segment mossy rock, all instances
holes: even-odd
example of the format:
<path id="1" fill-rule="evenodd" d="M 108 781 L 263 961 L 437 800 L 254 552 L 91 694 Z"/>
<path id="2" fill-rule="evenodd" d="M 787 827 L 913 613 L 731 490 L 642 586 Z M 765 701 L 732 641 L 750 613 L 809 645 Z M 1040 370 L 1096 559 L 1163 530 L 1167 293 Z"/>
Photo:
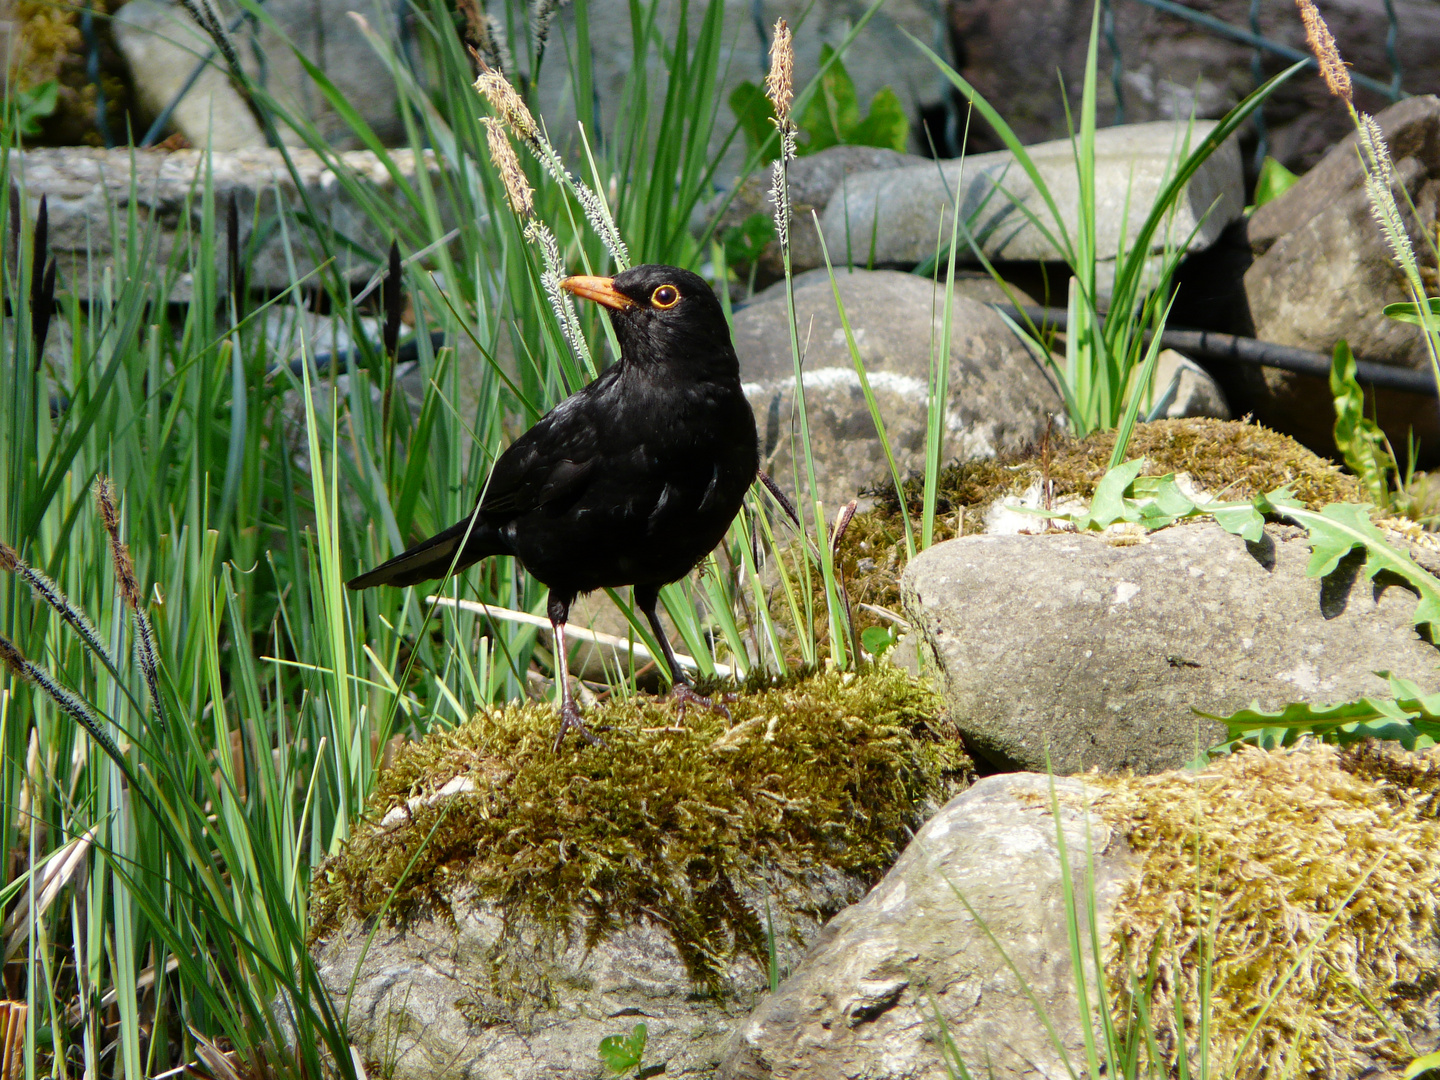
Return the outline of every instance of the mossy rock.
<path id="1" fill-rule="evenodd" d="M 1254 423 L 1185 417 L 1136 425 L 1126 458 L 1146 458 L 1146 474 L 1188 473 L 1198 488 L 1225 499 L 1243 500 L 1285 485 L 1312 510 L 1332 502 L 1353 502 L 1362 498 L 1358 480 L 1289 437 Z M 1046 477 L 1052 482 L 1056 500 L 1071 496 L 1088 500 L 1106 471 L 1114 445 L 1114 432 L 1106 430 L 1077 440 L 1061 432 L 1052 434 L 1048 446 L 1021 454 L 953 463 L 941 472 L 937 486 L 936 541 L 984 532 L 985 511 L 1000 498 L 1020 495 Z M 882 623 L 884 619 L 858 605 L 869 604 L 900 611 L 899 578 L 906 561 L 903 521 L 893 485 L 874 489 L 877 508 L 853 518 L 839 554 L 860 629 Z M 915 478 L 906 484 L 907 509 L 917 528 L 922 509 L 923 481 Z"/>
<path id="2" fill-rule="evenodd" d="M 1374 740 L 1344 750 L 1312 743 L 1279 753 L 1248 749 L 1196 773 L 1177 771 L 1149 777 L 1086 777 L 1105 792 L 1097 805 L 1143 860 L 1140 870 L 1114 908 L 1107 977 L 1115 999 L 1112 1015 L 1124 1015 L 1153 962 L 1150 1033 L 1173 1066 L 1180 1051 L 1175 1002 L 1179 1001 L 1193 1070 L 1203 977 L 1209 979 L 1211 1068 L 1228 1077 L 1398 1075 L 1413 1055 L 1432 1052 L 1440 1038 L 1435 1006 L 1440 997 L 1440 820 L 1440 753 L 1413 753 Z"/>
<path id="3" fill-rule="evenodd" d="M 605 745 L 551 747 L 557 720 L 552 705 L 513 705 L 481 712 L 469 723 L 407 747 L 381 779 L 372 804 L 378 819 L 402 820 L 396 827 L 359 827 L 347 848 L 318 873 L 312 897 L 313 936 L 324 936 L 346 918 L 366 922 L 381 914 L 393 926 L 421 912 L 453 917 L 455 906 L 477 897 L 567 934 L 579 927 L 591 942 L 617 927 L 654 917 L 665 920 L 697 986 L 707 984 L 738 950 L 763 958 L 766 946 L 762 915 L 746 900 L 752 883 L 836 871 L 867 883 L 879 879 L 927 812 L 961 788 L 972 767 L 932 690 L 895 668 L 880 665 L 860 674 L 822 674 L 739 696 L 729 706 L 732 719 L 692 707 L 677 728 L 673 704 L 645 696 L 603 703 L 587 718 Z M 460 794 L 434 797 L 447 783 Z"/>

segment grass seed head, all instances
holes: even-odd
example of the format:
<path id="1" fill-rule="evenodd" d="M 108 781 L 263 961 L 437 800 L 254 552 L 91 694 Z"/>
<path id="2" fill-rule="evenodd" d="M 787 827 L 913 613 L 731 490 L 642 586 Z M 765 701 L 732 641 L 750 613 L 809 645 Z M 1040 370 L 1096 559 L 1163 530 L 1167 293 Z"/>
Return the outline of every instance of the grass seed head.
<path id="1" fill-rule="evenodd" d="M 1321 74 L 1330 92 L 1348 103 L 1353 103 L 1352 83 L 1332 34 L 1313 0 L 1296 0 L 1306 33 L 1307 42 L 1319 65 Z"/>
<path id="2" fill-rule="evenodd" d="M 485 124 L 489 151 L 505 190 L 507 199 L 513 211 L 521 217 L 531 217 L 534 212 L 533 192 L 501 122 L 491 118 L 486 118 L 481 122 Z"/>
<path id="3" fill-rule="evenodd" d="M 8 545 L 0 541 L 0 571 L 12 573 L 16 570 L 19 564 L 18 553 Z"/>
<path id="4" fill-rule="evenodd" d="M 487 100 L 495 112 L 511 129 L 519 137 L 527 141 L 533 141 L 539 139 L 539 128 L 524 101 L 502 73 L 494 70 L 486 70 L 481 73 L 474 86 Z"/>
<path id="5" fill-rule="evenodd" d="M 794 55 L 791 32 L 785 19 L 780 17 L 776 22 L 771 50 L 771 67 L 766 79 L 765 91 L 774 106 L 777 119 L 783 126 L 790 122 L 790 114 L 794 96 L 793 83 Z"/>

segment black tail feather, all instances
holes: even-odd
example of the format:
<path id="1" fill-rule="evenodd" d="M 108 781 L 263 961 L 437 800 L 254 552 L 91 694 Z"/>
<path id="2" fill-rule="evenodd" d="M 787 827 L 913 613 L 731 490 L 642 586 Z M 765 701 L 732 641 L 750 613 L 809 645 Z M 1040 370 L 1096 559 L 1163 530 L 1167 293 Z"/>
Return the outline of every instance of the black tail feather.
<path id="1" fill-rule="evenodd" d="M 467 517 L 389 560 L 347 582 L 347 588 L 357 590 L 382 585 L 403 587 L 444 577 L 454 564 L 456 573 L 491 555 L 502 554 L 506 550 L 492 527 L 483 523 Z"/>

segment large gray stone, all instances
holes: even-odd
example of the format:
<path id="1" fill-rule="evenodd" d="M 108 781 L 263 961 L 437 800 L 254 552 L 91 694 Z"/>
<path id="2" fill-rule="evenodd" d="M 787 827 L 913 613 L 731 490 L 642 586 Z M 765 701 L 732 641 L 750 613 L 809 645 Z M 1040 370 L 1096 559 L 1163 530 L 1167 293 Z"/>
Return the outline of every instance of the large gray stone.
<path id="1" fill-rule="evenodd" d="M 383 35 L 395 12 L 371 0 L 268 0 L 264 10 L 274 25 L 242 26 L 232 35 L 245 73 L 292 115 L 315 125 L 324 139 L 338 149 L 356 149 L 365 144 L 325 99 L 296 54 L 296 49 L 327 77 L 384 144 L 395 145 L 406 142 L 394 80 L 350 13 L 358 13 Z M 178 3 L 167 0 L 131 0 L 114 15 L 115 39 L 126 59 L 143 105 L 156 114 L 175 97 L 197 64 L 213 51 L 213 44 Z M 193 146 L 227 150 L 265 147 L 264 136 L 249 107 L 231 83 L 222 58 L 212 56 L 210 65 L 181 100 L 173 115 L 173 125 Z M 222 1 L 213 6 L 228 27 L 240 8 Z M 278 134 L 286 143 L 303 147 L 305 140 L 282 123 Z"/>
<path id="2" fill-rule="evenodd" d="M 223 62 L 206 64 L 192 86 L 177 99 L 193 71 L 214 48 L 211 41 L 179 6 L 154 0 L 130 0 L 111 17 L 111 32 L 128 65 L 141 108 L 156 116 L 174 101 L 171 124 L 191 145 L 223 152 L 265 146 L 265 139 L 257 119 L 224 70 Z"/>
<path id="3" fill-rule="evenodd" d="M 880 885 L 828 923 L 798 968 L 737 1032 L 716 1075 L 718 1080 L 851 1078 L 855 1080 L 941 1080 L 949 1075 L 940 1047 L 942 1026 L 973 1075 L 1003 1078 L 1068 1076 L 1034 1005 L 996 947 L 1003 949 L 1050 1019 L 1071 1061 L 1083 1060 L 1082 1030 L 1066 933 L 1066 907 L 1057 834 L 1063 830 L 1072 877 L 1080 882 L 1093 864 L 1097 929 L 1103 942 L 1119 892 L 1139 869 L 1126 843 L 1092 810 L 1080 781 L 1063 777 L 1052 781 L 1060 810 L 1058 820 L 1050 813 L 1051 778 L 1032 773 L 983 778 L 927 822 Z M 1090 915 L 1082 898 L 1078 912 L 1084 927 Z"/>
<path id="4" fill-rule="evenodd" d="M 1036 187 L 1007 150 L 957 160 L 871 172 L 848 178 L 842 198 L 832 198 L 822 218 L 822 230 L 831 253 L 846 250 L 846 236 L 865 238 L 874 238 L 873 262 L 883 265 L 919 264 L 935 254 L 941 216 L 957 201 L 966 220 L 978 211 L 974 233 L 989 260 L 1062 260 L 1065 255 L 1026 214 L 1033 214 L 1053 237 L 1059 234 L 1052 215 Z M 1165 121 L 1109 128 L 1097 132 L 1095 145 L 1096 243 L 1099 254 L 1112 264 L 1122 238 L 1134 238 L 1188 146 L 1194 148 L 1216 125 L 1210 121 L 1198 121 L 1192 126 Z M 1233 138 L 1217 149 L 1197 172 L 1178 201 L 1172 226 L 1156 233 L 1148 250 L 1159 254 L 1168 237 L 1194 251 L 1208 247 L 1244 209 L 1244 191 L 1238 146 Z M 1079 186 L 1072 142 L 1066 138 L 1026 148 L 1074 243 L 1079 223 Z M 962 237 L 956 257 L 973 259 Z"/>
<path id="5" fill-rule="evenodd" d="M 724 994 L 698 994 L 669 930 L 658 921 L 617 929 L 590 943 L 580 926 L 567 936 L 504 914 L 493 904 L 476 900 L 456 905 L 454 926 L 439 917 L 414 919 L 403 929 L 381 927 L 371 942 L 369 927 L 350 922 L 318 946 L 315 954 L 320 976 L 337 1001 L 355 984 L 349 1010 L 349 1035 L 368 1057 L 383 1062 L 392 1080 L 591 1080 L 600 1074 L 598 1046 L 605 1036 L 628 1033 L 638 1019 L 648 1028 L 647 1062 L 664 1061 L 666 1077 L 710 1077 L 726 1040 L 768 988 L 768 972 L 744 955 L 737 957 L 727 974 Z M 830 872 L 802 894 L 777 884 L 772 894 L 754 897 L 756 911 L 770 910 L 780 964 L 793 965 L 826 918 L 863 896 L 861 883 Z"/>
<path id="6" fill-rule="evenodd" d="M 23 211 L 35 216 L 41 196 L 48 196 L 50 250 L 58 262 L 62 285 L 85 299 L 106 265 L 122 276 L 125 272 L 125 237 L 111 235 L 111 221 L 124 230 L 133 184 L 141 235 L 153 241 L 144 269 L 150 275 L 169 265 L 178 245 L 200 235 L 202 185 L 205 155 L 202 151 L 153 152 L 67 147 L 29 150 L 12 159 L 11 181 L 24 192 Z M 284 233 L 276 225 L 277 207 L 284 204 L 296 277 L 313 273 L 312 234 L 293 217 L 304 209 L 295 184 L 278 151 L 263 149 L 212 154 L 210 163 L 222 244 L 224 235 L 224 208 L 232 195 L 237 202 L 241 244 L 247 244 L 256 218 L 265 236 L 250 265 L 248 284 L 255 290 L 284 290 L 296 280 L 288 266 Z M 312 151 L 296 149 L 288 151 L 319 216 L 341 235 L 368 250 L 384 254 L 392 239 L 351 199 L 333 171 Z M 340 163 L 380 198 L 392 197 L 396 182 L 372 152 L 354 151 L 338 155 Z M 364 283 L 378 267 L 358 254 L 355 245 L 335 244 L 335 266 L 349 282 Z M 413 178 L 418 168 L 439 171 L 439 162 L 428 150 L 422 157 L 401 149 L 391 154 L 402 175 Z M 171 301 L 188 301 L 193 286 L 189 273 L 180 273 Z M 225 287 L 226 267 L 216 268 Z"/>
<path id="7" fill-rule="evenodd" d="M 945 0 L 958 71 L 988 99 L 1027 142 L 1062 137 L 1067 132 L 1066 99 L 1077 117 L 1093 6 L 1090 0 Z M 1118 75 L 1126 122 L 1188 117 L 1219 117 L 1254 88 L 1254 49 L 1145 3 L 1116 3 L 1105 8 L 1106 24 L 1099 47 L 1098 109 L 1101 124 L 1118 122 L 1114 75 Z M 1386 84 L 1390 82 L 1392 49 L 1409 93 L 1431 92 L 1440 80 L 1440 9 L 1426 0 L 1350 0 L 1321 6 L 1347 65 Z M 1299 172 L 1311 166 L 1351 128 L 1349 118 L 1314 71 L 1304 71 L 1285 83 L 1263 108 L 1269 153 Z M 1208 0 L 1187 7 L 1308 54 L 1304 30 L 1293 3 L 1254 4 L 1249 0 Z M 990 150 L 999 145 L 978 115 L 969 128 L 973 147 Z M 1373 113 L 1389 104 L 1386 98 L 1357 86 L 1357 106 Z M 1264 78 L 1290 64 L 1279 56 L 1261 54 Z M 1393 7 L 1400 32 L 1392 40 L 1387 9 Z"/>
<path id="8" fill-rule="evenodd" d="M 768 49 L 776 18 L 784 16 L 794 29 L 796 89 L 817 74 L 822 46 L 838 47 L 869 5 L 850 0 L 770 0 L 759 7 L 750 0 L 724 0 L 724 23 L 718 46 L 719 83 L 706 91 L 716 93 L 718 112 L 708 147 L 717 154 L 731 133 L 733 118 L 727 99 L 741 81 L 761 82 L 768 68 Z M 589 22 L 595 104 L 583 103 L 581 116 L 576 117 L 573 81 L 565 44 L 574 50 L 575 7 L 568 5 L 557 14 L 538 86 L 537 104 L 558 144 L 571 140 L 577 118 L 590 130 L 597 121 L 605 131 L 614 131 L 626 120 L 626 82 L 634 74 L 635 56 L 629 0 L 593 0 L 585 6 Z M 945 85 L 939 71 L 912 43 L 906 33 L 944 51 L 944 17 L 939 7 L 930 0 L 888 0 L 871 16 L 843 59 L 863 111 L 880 88 L 892 87 L 912 121 L 910 151 L 925 153 L 926 140 L 916 121 L 924 104 L 939 99 Z M 748 152 L 743 137 L 734 137 L 717 174 L 723 183 L 741 174 Z M 655 28 L 667 43 L 675 40 L 682 4 L 662 3 L 655 6 Z M 652 102 L 657 109 L 667 77 L 658 50 L 650 50 L 645 73 Z M 687 12 L 689 40 L 693 46 L 701 30 L 701 7 L 691 3 Z M 518 69 L 529 71 L 524 47 L 512 42 Z"/>
<path id="9" fill-rule="evenodd" d="M 1427 685 L 1440 655 L 1410 624 L 1417 598 L 1400 586 L 1377 586 L 1362 575 L 1354 555 L 1324 581 L 1305 577 L 1310 543 L 1299 528 L 1268 526 L 1262 543 L 1248 544 L 1211 523 L 1178 525 L 1152 534 L 1134 546 L 1116 546 L 1092 534 L 973 536 L 938 544 L 909 563 L 901 582 L 905 606 L 938 666 L 953 718 L 974 750 L 995 761 L 1023 767 L 1068 773 L 1093 766 L 1151 772 L 1178 766 L 1226 736 L 1223 725 L 1196 717 L 1191 708 L 1222 715 L 1256 702 L 1270 710 L 1296 700 L 1329 703 L 1381 691 L 1375 671 L 1385 669 Z"/>
<path id="10" fill-rule="evenodd" d="M 1255 259 L 1243 276 L 1243 306 L 1249 324 L 1235 327 L 1260 339 L 1328 354 L 1343 337 L 1361 360 L 1417 370 L 1429 370 L 1428 352 L 1419 329 L 1385 317 L 1384 306 L 1411 298 L 1385 236 L 1375 219 L 1352 133 L 1283 196 L 1259 208 L 1246 225 L 1246 237 Z M 1397 175 L 1397 201 L 1422 264 L 1428 264 L 1440 210 L 1440 98 L 1432 95 L 1403 101 L 1375 117 L 1389 144 Z M 1271 368 L 1246 369 L 1231 376 L 1237 407 L 1321 452 L 1332 451 L 1333 410 L 1327 382 Z M 1378 390 L 1374 410 L 1394 445 L 1404 449 L 1412 429 L 1431 461 L 1440 448 L 1440 407 L 1434 397 Z M 1416 209 L 1412 214 L 1398 187 L 1402 186 Z"/>
<path id="11" fill-rule="evenodd" d="M 988 457 L 1038 442 L 1049 418 L 1063 411 L 1061 398 L 1037 360 L 991 307 L 958 294 L 953 305 L 948 405 L 942 459 Z M 838 288 L 902 478 L 923 468 L 932 343 L 940 338 L 944 295 L 927 279 L 894 271 L 857 271 L 837 274 Z M 868 486 L 889 481 L 888 466 L 855 370 L 827 275 L 817 274 L 796 286 L 796 306 L 812 449 L 821 499 L 832 512 Z M 747 396 L 755 409 L 762 447 L 762 465 L 793 495 L 798 426 L 784 284 L 772 287 L 735 314 L 733 332 Z"/>

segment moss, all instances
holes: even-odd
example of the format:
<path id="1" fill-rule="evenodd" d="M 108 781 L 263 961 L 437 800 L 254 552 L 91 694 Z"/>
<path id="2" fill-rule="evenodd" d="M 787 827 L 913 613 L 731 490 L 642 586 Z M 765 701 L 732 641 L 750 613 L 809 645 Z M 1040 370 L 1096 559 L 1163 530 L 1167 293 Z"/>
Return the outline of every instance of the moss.
<path id="1" fill-rule="evenodd" d="M 1410 1059 L 1394 1032 L 1425 1026 L 1435 1002 L 1437 889 L 1440 885 L 1440 824 L 1435 820 L 1440 758 L 1373 743 L 1343 751 L 1319 744 L 1273 754 L 1253 749 L 1218 762 L 1200 774 L 1177 772 L 1142 778 L 1093 778 L 1103 790 L 1100 812 L 1119 826 L 1144 862 L 1138 876 L 1122 895 L 1114 912 L 1110 986 L 1128 986 L 1127 955 L 1142 975 L 1152 954 L 1159 977 L 1150 1013 L 1173 1064 L 1175 1052 L 1174 998 L 1180 996 L 1192 1046 L 1199 1019 L 1200 942 L 1211 934 L 1211 1061 L 1236 1078 L 1270 1075 L 1355 1076 L 1374 1064 L 1402 1064 Z M 1263 1009 L 1259 1028 L 1242 1052 L 1241 1041 Z M 1359 886 L 1353 902 L 1341 904 Z"/>
<path id="2" fill-rule="evenodd" d="M 1329 502 L 1359 500 L 1359 482 L 1292 439 L 1256 424 L 1201 418 L 1187 418 L 1138 424 L 1127 455 L 1149 459 L 1148 473 L 1187 472 L 1203 490 L 1228 499 L 1244 499 L 1286 485 L 1313 510 Z M 1049 448 L 992 459 L 957 462 L 943 470 L 938 481 L 936 541 L 983 532 L 985 511 L 999 498 L 1021 494 L 1048 475 L 1057 498 L 1072 495 L 1088 500 L 1105 471 L 1114 445 L 1114 432 L 1097 432 L 1078 440 L 1061 433 L 1052 435 Z M 860 629 L 886 621 L 858 605 L 869 604 L 899 611 L 899 578 L 905 564 L 904 525 L 893 487 L 876 489 L 877 509 L 855 516 L 839 555 Z M 923 480 L 915 479 L 906 484 L 907 506 L 917 529 L 922 507 Z"/>
<path id="3" fill-rule="evenodd" d="M 16 0 L 13 17 L 18 30 L 17 47 L 10 61 L 9 79 L 17 89 L 28 90 L 55 78 L 60 86 L 55 112 L 41 122 L 41 134 L 26 145 L 99 144 L 99 133 L 95 130 L 97 90 L 88 70 L 88 48 L 80 26 L 84 5 L 70 5 L 51 0 Z M 128 69 L 113 42 L 108 15 L 121 4 L 107 0 L 90 0 L 96 17 L 93 24 L 99 52 L 99 71 L 106 98 L 110 130 L 123 138 L 132 101 Z M 130 117 L 130 126 L 139 128 L 135 117 Z"/>
<path id="4" fill-rule="evenodd" d="M 590 711 L 589 722 L 606 740 L 604 748 L 569 744 L 557 755 L 550 749 L 557 721 L 553 707 L 532 704 L 485 711 L 454 731 L 434 734 L 401 752 L 372 801 L 376 818 L 411 800 L 412 818 L 399 828 L 366 827 L 318 875 L 312 908 L 316 935 L 322 935 L 347 916 L 364 921 L 377 916 L 394 890 L 387 917 L 399 923 L 425 909 L 448 916 L 455 901 L 472 896 L 497 902 L 506 915 L 561 929 L 581 928 L 592 943 L 608 930 L 651 917 L 667 923 L 697 985 L 710 986 L 736 951 L 764 958 L 764 932 L 746 896 L 759 881 L 804 880 L 827 867 L 874 882 L 891 864 L 930 802 L 947 796 L 969 773 L 970 765 L 932 690 L 888 666 L 857 675 L 823 674 L 735 698 L 731 720 L 693 707 L 677 731 L 672 704 L 647 697 L 608 702 Z M 425 799 L 457 776 L 474 782 L 473 792 L 429 801 Z"/>

